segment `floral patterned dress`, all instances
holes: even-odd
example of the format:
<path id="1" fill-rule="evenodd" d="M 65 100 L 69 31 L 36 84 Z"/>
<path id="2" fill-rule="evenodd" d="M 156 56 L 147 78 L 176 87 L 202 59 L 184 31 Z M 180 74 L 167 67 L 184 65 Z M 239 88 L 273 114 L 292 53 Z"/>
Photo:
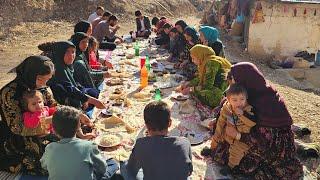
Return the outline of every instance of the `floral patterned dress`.
<path id="1" fill-rule="evenodd" d="M 8 171 L 13 173 L 20 172 L 33 175 L 43 175 L 48 173 L 41 168 L 40 159 L 44 153 L 45 147 L 49 142 L 47 138 L 41 138 L 38 136 L 44 134 L 45 130 L 39 125 L 38 127 L 31 129 L 23 127 L 22 112 L 20 105 L 19 100 L 16 96 L 16 92 L 21 91 L 16 80 L 14 80 L 8 84 L 1 89 L 0 94 L 0 112 L 1 116 L 0 127 L 0 170 Z M 39 89 L 43 95 L 44 99 L 45 105 L 51 107 L 57 105 L 53 97 L 52 92 L 48 87 Z"/>

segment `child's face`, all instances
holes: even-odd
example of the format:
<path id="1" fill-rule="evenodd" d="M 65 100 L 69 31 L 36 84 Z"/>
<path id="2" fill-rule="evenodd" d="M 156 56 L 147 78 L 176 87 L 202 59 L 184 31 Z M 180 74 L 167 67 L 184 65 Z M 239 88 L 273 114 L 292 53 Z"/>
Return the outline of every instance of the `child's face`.
<path id="1" fill-rule="evenodd" d="M 88 38 L 84 38 L 86 39 L 81 40 L 79 46 L 79 47 L 82 52 L 86 51 L 86 50 L 88 46 L 89 39 Z"/>
<path id="2" fill-rule="evenodd" d="M 247 102 L 246 98 L 247 100 L 247 98 L 245 94 L 235 94 L 233 95 L 229 95 L 231 96 L 227 97 L 228 101 L 230 104 L 233 110 L 238 109 L 243 109 L 245 106 Z"/>
<path id="3" fill-rule="evenodd" d="M 37 95 L 33 97 L 28 99 L 28 109 L 30 112 L 34 112 L 41 111 L 44 106 L 43 98 L 39 95 Z"/>
<path id="4" fill-rule="evenodd" d="M 89 50 L 92 51 L 96 52 L 98 47 L 97 48 L 97 44 L 95 43 L 93 43 Z"/>

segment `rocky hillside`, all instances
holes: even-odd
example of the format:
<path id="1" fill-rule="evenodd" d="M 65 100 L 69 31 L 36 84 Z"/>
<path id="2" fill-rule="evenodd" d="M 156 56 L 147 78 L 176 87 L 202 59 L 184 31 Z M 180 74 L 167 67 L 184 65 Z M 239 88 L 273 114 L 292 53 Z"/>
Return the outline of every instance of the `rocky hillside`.
<path id="1" fill-rule="evenodd" d="M 126 0 L 0 0 L 0 40 L 5 40 L 11 35 L 10 28 L 22 22 L 48 22 L 52 20 L 58 20 L 74 22 L 80 19 L 86 19 L 90 13 L 94 10 L 97 5 L 101 5 L 110 11 L 118 15 L 122 20 L 126 21 L 132 18 L 135 10 L 140 9 L 148 15 L 151 16 L 157 15 L 170 17 L 175 16 L 175 17 L 195 14 L 201 12 L 206 5 L 207 1 L 203 0 Z"/>

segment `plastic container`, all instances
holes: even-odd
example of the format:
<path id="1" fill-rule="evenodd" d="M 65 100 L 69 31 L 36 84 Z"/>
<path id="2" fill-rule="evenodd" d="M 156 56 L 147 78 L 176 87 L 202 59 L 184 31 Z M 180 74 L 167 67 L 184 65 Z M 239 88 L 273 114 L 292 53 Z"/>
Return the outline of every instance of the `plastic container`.
<path id="1" fill-rule="evenodd" d="M 155 92 L 155 98 L 153 98 L 157 101 L 160 101 L 162 99 L 161 94 L 161 93 L 160 89 L 156 89 Z"/>
<path id="2" fill-rule="evenodd" d="M 136 42 L 134 47 L 135 51 L 135 56 L 139 56 L 140 54 L 140 49 L 139 44 L 140 43 Z"/>
<path id="3" fill-rule="evenodd" d="M 147 54 L 146 58 L 146 62 L 145 62 L 147 70 L 150 72 L 151 66 L 149 57 Z"/>
<path id="4" fill-rule="evenodd" d="M 140 60 L 140 69 L 144 68 L 142 67 L 146 65 L 146 57 L 141 57 Z M 146 67 L 147 69 L 147 66 Z"/>
<path id="5" fill-rule="evenodd" d="M 320 51 L 319 49 L 315 55 L 315 63 L 313 63 L 317 66 L 320 66 Z"/>
<path id="6" fill-rule="evenodd" d="M 147 86 L 148 86 L 148 72 L 146 68 L 146 66 L 143 66 L 141 70 L 140 71 L 140 87 L 143 88 Z"/>

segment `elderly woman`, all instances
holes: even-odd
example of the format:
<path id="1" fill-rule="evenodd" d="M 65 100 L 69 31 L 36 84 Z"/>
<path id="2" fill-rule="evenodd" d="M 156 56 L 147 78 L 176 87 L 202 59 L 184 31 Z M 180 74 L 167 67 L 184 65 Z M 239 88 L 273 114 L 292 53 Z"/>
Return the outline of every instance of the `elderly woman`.
<path id="1" fill-rule="evenodd" d="M 46 133 L 45 123 L 41 121 L 36 128 L 27 128 L 23 125 L 22 112 L 22 94 L 24 91 L 37 89 L 41 92 L 44 98 L 44 105 L 51 107 L 57 105 L 50 90 L 46 85 L 47 81 L 51 78 L 54 72 L 54 65 L 48 57 L 42 56 L 30 56 L 23 61 L 16 69 L 17 75 L 15 79 L 3 87 L 0 91 L 0 112 L 1 116 L 0 127 L 0 169 L 9 171 L 14 173 L 19 171 L 30 174 L 37 175 L 45 174 L 47 172 L 42 169 L 39 161 L 43 153 L 46 144 L 44 138 L 42 138 Z"/>
<path id="2" fill-rule="evenodd" d="M 223 92 L 227 89 L 226 74 L 230 70 L 231 66 L 230 62 L 228 60 L 215 55 L 215 52 L 209 47 L 202 45 L 195 45 L 190 51 L 193 63 L 197 65 L 197 76 L 189 83 L 182 86 L 182 90 L 183 90 L 189 87 L 194 87 L 194 91 L 193 93 L 196 98 L 202 103 L 212 108 L 216 107 L 219 103 L 223 96 Z"/>
<path id="3" fill-rule="evenodd" d="M 242 176 L 254 179 L 299 179 L 303 173 L 302 166 L 296 157 L 293 134 L 291 130 L 292 120 L 283 99 L 279 94 L 265 79 L 263 75 L 253 63 L 239 63 L 232 66 L 228 81 L 231 83 L 237 83 L 245 87 L 248 93 L 248 103 L 254 107 L 256 119 L 256 126 L 247 134 L 240 134 L 234 125 L 229 124 L 226 129 L 226 134 L 233 139 L 237 138 L 242 142 L 249 145 L 250 147 L 249 151 L 244 156 L 239 165 L 232 169 L 232 172 L 235 177 Z M 213 159 L 222 164 L 227 164 L 228 154 L 228 143 L 223 143 L 218 145 L 218 147 L 213 154 Z"/>
<path id="4" fill-rule="evenodd" d="M 201 28 L 199 30 L 200 36 L 200 40 L 202 44 L 210 47 L 214 50 L 216 55 L 222 57 L 224 57 L 224 52 L 223 45 L 221 41 L 218 37 L 219 37 L 219 32 L 216 28 L 208 26 L 201 26 Z"/>

